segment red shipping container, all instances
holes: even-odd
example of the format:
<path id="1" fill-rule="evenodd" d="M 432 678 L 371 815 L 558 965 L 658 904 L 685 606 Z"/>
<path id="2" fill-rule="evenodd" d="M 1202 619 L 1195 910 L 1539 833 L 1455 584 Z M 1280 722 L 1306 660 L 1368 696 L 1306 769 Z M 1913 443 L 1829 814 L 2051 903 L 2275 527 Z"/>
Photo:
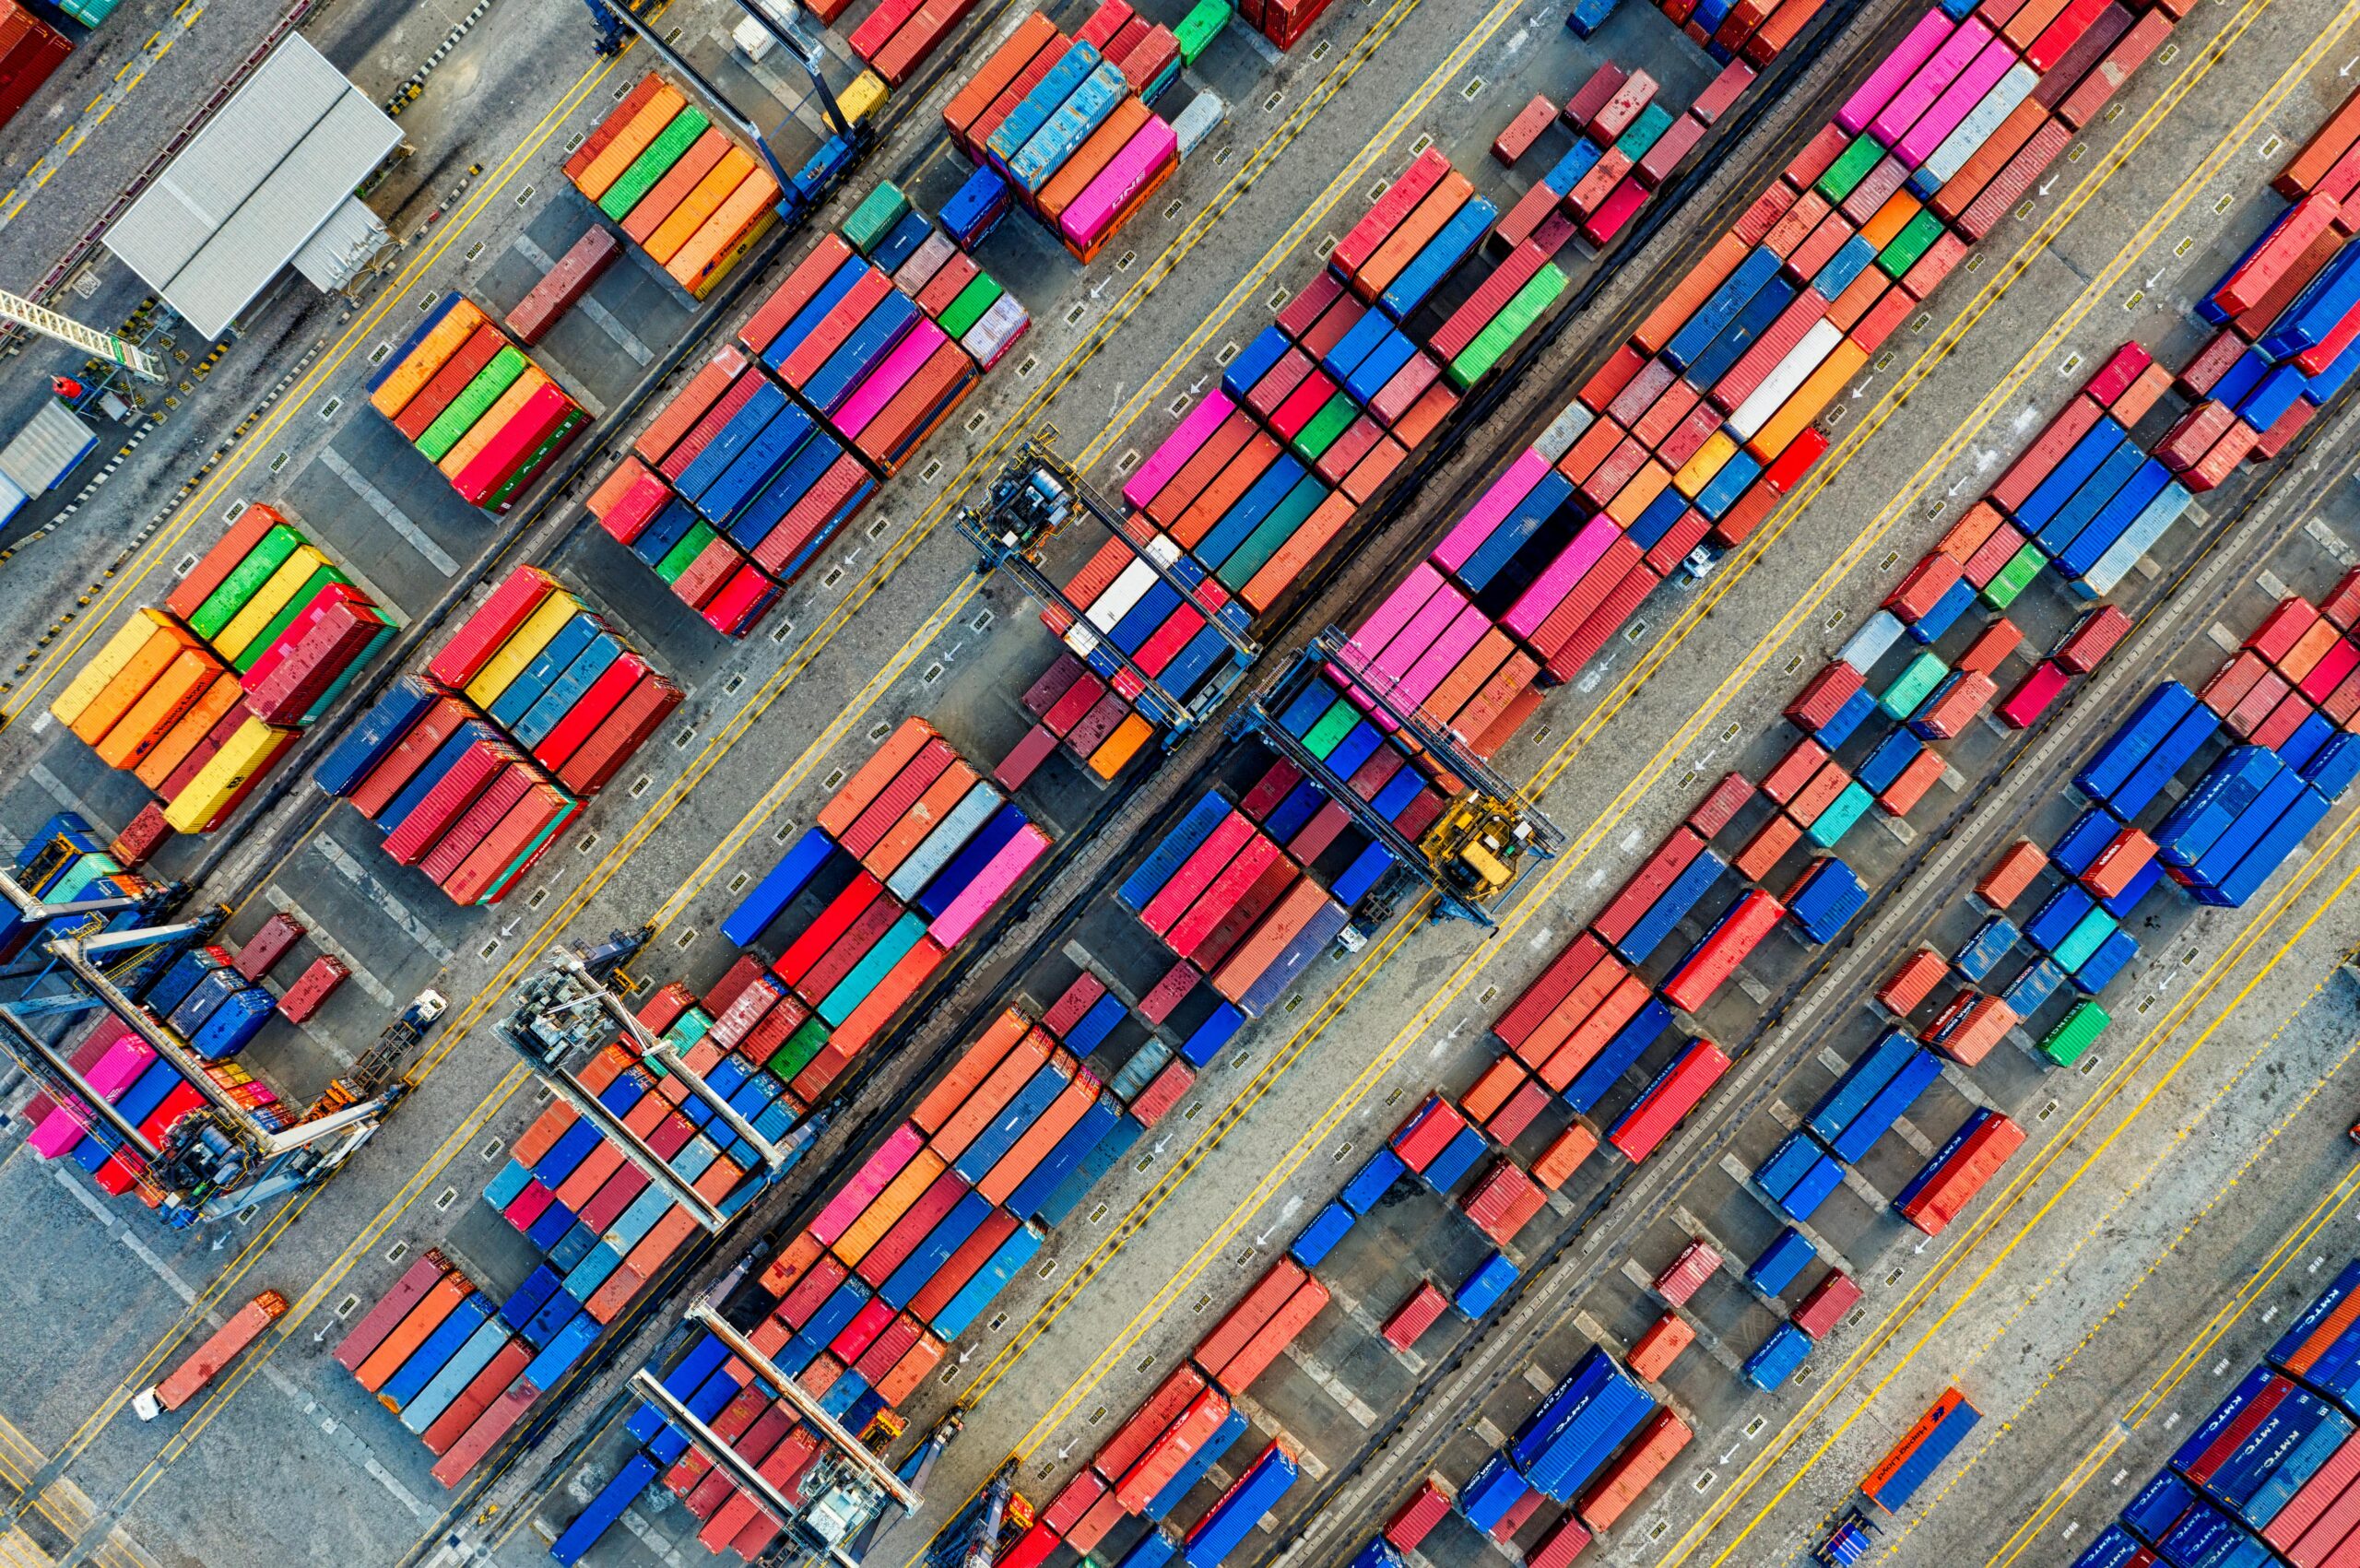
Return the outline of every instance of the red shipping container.
<path id="1" fill-rule="evenodd" d="M 1973 1199 L 2025 1139 L 2022 1129 L 2005 1115 L 1993 1115 L 1971 1135 L 1955 1156 L 1924 1187 L 1903 1215 L 1911 1224 L 1928 1235 L 1938 1235 Z"/>
<path id="2" fill-rule="evenodd" d="M 1692 1430 L 1670 1409 L 1659 1409 L 1583 1495 L 1576 1512 L 1593 1531 L 1609 1527 L 1627 1512 L 1693 1437 Z"/>
<path id="3" fill-rule="evenodd" d="M 1633 1344 L 1627 1362 L 1634 1375 L 1657 1383 L 1695 1338 L 1694 1329 L 1675 1312 L 1666 1312 Z"/>
<path id="4" fill-rule="evenodd" d="M 1882 606 L 1906 623 L 1913 623 L 1930 611 L 1941 597 L 1965 575 L 1959 562 L 1938 551 L 1920 560 L 1887 596 Z"/>
<path id="5" fill-rule="evenodd" d="M 1686 825 L 1708 841 L 1725 828 L 1756 792 L 1756 786 L 1740 772 L 1731 772 L 1724 776 L 1706 797 L 1686 819 Z"/>
<path id="6" fill-rule="evenodd" d="M 1686 1305 L 1704 1282 L 1719 1268 L 1723 1260 L 1717 1250 L 1702 1240 L 1693 1240 L 1655 1279 L 1652 1285 L 1658 1294 L 1675 1305 Z"/>
<path id="7" fill-rule="evenodd" d="M 1417 1289 L 1383 1324 L 1381 1333 L 1386 1342 L 1397 1351 L 1409 1351 L 1419 1338 L 1441 1316 L 1448 1301 L 1432 1282 L 1422 1280 Z"/>
<path id="8" fill-rule="evenodd" d="M 1784 711 L 1784 717 L 1807 732 L 1814 732 L 1825 726 L 1850 698 L 1864 687 L 1864 674 L 1847 663 L 1837 662 L 1826 666 L 1814 676 Z M 1774 797 L 1783 800 L 1788 796 L 1773 792 Z"/>
<path id="9" fill-rule="evenodd" d="M 1248 1291 L 1197 1348 L 1193 1355 L 1198 1364 L 1217 1379 L 1309 1278 L 1305 1270 L 1290 1259 L 1281 1258 Z"/>
<path id="10" fill-rule="evenodd" d="M 1805 1296 L 1789 1317 L 1794 1326 L 1815 1340 L 1825 1337 L 1860 1300 L 1863 1292 L 1855 1281 L 1841 1270 L 1831 1269 Z"/>
<path id="11" fill-rule="evenodd" d="M 1684 825 L 1676 828 L 1626 882 L 1615 899 L 1592 921 L 1592 926 L 1607 942 L 1620 941 L 1705 848 L 1704 839 Z"/>
<path id="12" fill-rule="evenodd" d="M 2057 663 L 2074 675 L 2088 675 L 2120 642 L 2131 625 L 2129 615 L 2118 606 L 2108 604 L 2085 615 L 2060 644 L 2054 657 Z"/>
<path id="13" fill-rule="evenodd" d="M 1876 993 L 1877 1003 L 1897 1018 L 1906 1018 L 1920 1006 L 1950 972 L 1948 962 L 1929 947 L 1918 946 Z"/>
<path id="14" fill-rule="evenodd" d="M 1328 1290 L 1316 1279 L 1307 1279 L 1221 1372 L 1219 1382 L 1233 1393 L 1242 1393 L 1275 1362 L 1330 1301 Z"/>
<path id="15" fill-rule="evenodd" d="M 1674 1009 L 1693 1015 L 1699 1011 L 1785 915 L 1785 905 L 1768 893 L 1758 889 L 1743 896 L 1690 959 L 1670 975 L 1662 987 L 1663 999 Z M 1720 1065 L 1682 1071 L 1678 1084 L 1665 1084 L 1666 1100 L 1675 1104 L 1684 1097 L 1691 1105 L 1726 1067 L 1727 1058 L 1708 1045 L 1699 1046 Z M 1688 1085 L 1694 1084 L 1693 1096 L 1687 1095 Z"/>
<path id="16" fill-rule="evenodd" d="M 1592 1539 L 1591 1533 L 1575 1512 L 1567 1511 L 1524 1558 L 1525 1568 L 1568 1568 Z"/>
<path id="17" fill-rule="evenodd" d="M 1429 1476 L 1422 1481 L 1418 1491 L 1389 1516 L 1382 1533 L 1388 1543 L 1402 1550 L 1413 1550 L 1449 1512 L 1455 1497 L 1436 1477 Z"/>

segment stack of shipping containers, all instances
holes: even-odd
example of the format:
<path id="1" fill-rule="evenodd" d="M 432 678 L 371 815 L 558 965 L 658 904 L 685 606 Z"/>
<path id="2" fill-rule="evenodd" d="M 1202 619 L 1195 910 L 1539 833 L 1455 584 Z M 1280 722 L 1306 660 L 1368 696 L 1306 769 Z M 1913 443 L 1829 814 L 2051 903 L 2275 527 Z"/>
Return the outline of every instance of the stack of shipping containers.
<path id="1" fill-rule="evenodd" d="M 327 794 L 347 797 L 385 834 L 385 850 L 400 864 L 417 867 L 458 904 L 494 903 L 505 897 L 547 846 L 682 701 L 679 690 L 626 646 L 606 619 L 539 570 L 521 566 L 480 604 L 430 660 L 423 675 L 401 678 L 320 762 L 313 778 Z"/>
<path id="2" fill-rule="evenodd" d="M 161 609 L 142 608 L 81 667 L 48 709 L 112 767 L 130 772 L 163 799 L 163 824 L 179 832 L 205 832 L 221 824 L 309 724 L 322 715 L 396 629 L 389 617 L 274 506 L 252 503 L 176 584 Z"/>
<path id="3" fill-rule="evenodd" d="M 680 90 L 651 73 L 635 85 L 565 161 L 568 180 L 679 287 L 697 299 L 703 299 L 775 222 L 781 189 L 756 155 L 738 146 Z"/>
<path id="4" fill-rule="evenodd" d="M 589 415 L 474 302 L 454 290 L 437 306 L 367 383 L 372 407 L 436 466 L 469 505 L 506 513 L 588 423 Z"/>

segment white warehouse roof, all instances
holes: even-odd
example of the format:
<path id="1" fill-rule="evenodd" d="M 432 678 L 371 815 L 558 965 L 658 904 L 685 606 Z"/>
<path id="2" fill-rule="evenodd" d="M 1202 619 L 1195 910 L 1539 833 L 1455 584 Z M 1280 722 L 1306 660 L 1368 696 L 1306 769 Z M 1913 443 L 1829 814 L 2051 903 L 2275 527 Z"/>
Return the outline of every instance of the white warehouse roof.
<path id="1" fill-rule="evenodd" d="M 179 314 L 208 338 L 218 336 L 323 228 L 401 138 L 392 120 L 363 96 L 305 38 L 294 33 L 283 41 L 107 232 L 104 242 Z"/>

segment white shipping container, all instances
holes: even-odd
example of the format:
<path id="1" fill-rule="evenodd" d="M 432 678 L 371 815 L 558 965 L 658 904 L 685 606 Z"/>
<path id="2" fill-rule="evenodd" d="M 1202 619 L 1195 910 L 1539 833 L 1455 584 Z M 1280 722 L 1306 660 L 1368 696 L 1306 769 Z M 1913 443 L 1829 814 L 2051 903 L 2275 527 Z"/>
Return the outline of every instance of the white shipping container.
<path id="1" fill-rule="evenodd" d="M 1730 414 L 1728 423 L 1740 439 L 1750 440 L 1844 339 L 1844 333 L 1823 319 L 1814 324 L 1793 348 L 1782 359 L 1761 385 Z"/>
<path id="2" fill-rule="evenodd" d="M 1134 559 L 1088 608 L 1087 617 L 1090 623 L 1103 632 L 1111 632 L 1123 617 L 1130 611 L 1158 581 L 1157 573 L 1148 562 Z"/>
<path id="3" fill-rule="evenodd" d="M 2039 81 L 2039 72 L 2021 62 L 2010 70 L 1930 154 L 1911 183 L 1927 195 L 1949 181 L 2026 99 Z"/>

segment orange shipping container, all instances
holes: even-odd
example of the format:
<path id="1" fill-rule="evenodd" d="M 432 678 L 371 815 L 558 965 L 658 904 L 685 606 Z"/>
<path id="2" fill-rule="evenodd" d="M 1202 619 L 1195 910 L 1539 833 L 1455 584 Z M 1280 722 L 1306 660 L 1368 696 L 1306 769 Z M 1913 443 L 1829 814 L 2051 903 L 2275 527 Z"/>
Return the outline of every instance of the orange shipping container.
<path id="1" fill-rule="evenodd" d="M 1652 1381 L 1660 1381 L 1663 1374 L 1695 1338 L 1695 1330 L 1675 1313 L 1667 1312 L 1651 1326 L 1634 1345 L 1627 1361 L 1634 1375 Z"/>
<path id="2" fill-rule="evenodd" d="M 921 1149 L 832 1244 L 832 1251 L 848 1266 L 855 1266 L 895 1221 L 902 1217 L 931 1184 L 948 1169 L 948 1162 L 931 1149 Z"/>
<path id="3" fill-rule="evenodd" d="M 888 878 L 980 781 L 977 772 L 963 761 L 954 760 L 905 813 L 885 831 L 877 843 L 860 858 L 863 866 L 880 879 Z"/>
<path id="4" fill-rule="evenodd" d="M 743 258 L 775 222 L 779 188 L 769 175 L 759 171 L 741 183 L 705 225 L 698 230 L 667 265 L 667 273 L 694 298 L 702 300 L 738 261 Z"/>
<path id="5" fill-rule="evenodd" d="M 622 224 L 625 235 L 644 246 L 649 236 L 670 217 L 732 149 L 728 137 L 716 127 L 709 127 L 630 210 Z"/>
<path id="6" fill-rule="evenodd" d="M 218 674 L 188 711 L 136 767 L 135 775 L 150 789 L 159 791 L 164 783 L 210 731 L 227 716 L 242 696 L 242 685 L 234 674 Z"/>
<path id="7" fill-rule="evenodd" d="M 1023 1014 L 1013 1008 L 1004 1010 L 913 1111 L 910 1120 L 924 1133 L 938 1132 L 955 1110 L 982 1084 L 1010 1049 L 1024 1038 L 1032 1026 Z"/>
<path id="8" fill-rule="evenodd" d="M 100 759 L 114 769 L 134 769 L 169 736 L 207 691 L 223 668 L 208 650 L 192 649 L 181 652 L 96 748 Z"/>
<path id="9" fill-rule="evenodd" d="M 1062 40 L 1058 29 L 1038 11 L 1027 15 L 1010 36 L 953 96 L 943 112 L 946 127 L 965 146 L 965 132 L 999 95 L 1007 89 L 1043 50 Z"/>
<path id="10" fill-rule="evenodd" d="M 410 354 L 370 395 L 373 408 L 390 419 L 397 416 L 415 395 L 489 319 L 471 300 L 461 298 Z M 194 601 L 188 610 L 176 613 L 194 613 Z"/>
<path id="11" fill-rule="evenodd" d="M 754 170 L 753 159 L 731 145 L 690 191 L 684 194 L 672 208 L 648 224 L 648 237 L 642 247 L 657 265 L 667 265 L 714 214 Z"/>
<path id="12" fill-rule="evenodd" d="M 1170 529 L 1174 540 L 1186 548 L 1194 548 L 1280 457 L 1281 450 L 1275 439 L 1257 430 L 1179 516 Z"/>
<path id="13" fill-rule="evenodd" d="M 1375 301 L 1473 195 L 1473 185 L 1465 176 L 1453 170 L 1432 190 L 1378 247 L 1351 282 L 1353 291 L 1365 301 Z"/>
<path id="14" fill-rule="evenodd" d="M 1099 1098 L 1101 1085 L 1086 1072 L 1077 1072 L 1073 1081 L 1019 1138 L 976 1185 L 976 1191 L 989 1202 L 1002 1205 Z"/>
<path id="15" fill-rule="evenodd" d="M 357 1369 L 355 1374 L 362 1388 L 374 1394 L 474 1289 L 471 1282 L 454 1271 L 443 1274 Z"/>
<path id="16" fill-rule="evenodd" d="M 956 1160 L 1050 1058 L 1053 1044 L 1046 1032 L 1034 1028 L 997 1064 L 984 1082 L 948 1118 L 927 1146 L 946 1160 Z"/>
<path id="17" fill-rule="evenodd" d="M 653 95 L 636 115 L 616 134 L 604 150 L 573 183 L 591 201 L 597 201 L 686 105 L 684 94 L 666 84 Z"/>
<path id="18" fill-rule="evenodd" d="M 72 731 L 88 744 L 96 747 L 183 652 L 203 647 L 196 636 L 175 624 L 158 625 L 139 649 L 108 682 L 73 721 Z"/>
<path id="19" fill-rule="evenodd" d="M 1145 124 L 1150 116 L 1146 105 L 1135 96 L 1126 97 L 1103 124 L 1084 141 L 1044 186 L 1035 203 L 1041 215 L 1053 225 L 1061 218 L 1068 206 Z"/>
<path id="20" fill-rule="evenodd" d="M 1581 1519 L 1595 1531 L 1609 1527 L 1629 1509 L 1693 1437 L 1691 1428 L 1669 1409 L 1658 1411 L 1634 1441 L 1584 1495 L 1576 1510 Z"/>
<path id="21" fill-rule="evenodd" d="M 919 717 L 906 719 L 820 809 L 816 818 L 817 826 L 839 840 L 891 780 L 929 741 L 939 737 L 933 726 Z"/>

